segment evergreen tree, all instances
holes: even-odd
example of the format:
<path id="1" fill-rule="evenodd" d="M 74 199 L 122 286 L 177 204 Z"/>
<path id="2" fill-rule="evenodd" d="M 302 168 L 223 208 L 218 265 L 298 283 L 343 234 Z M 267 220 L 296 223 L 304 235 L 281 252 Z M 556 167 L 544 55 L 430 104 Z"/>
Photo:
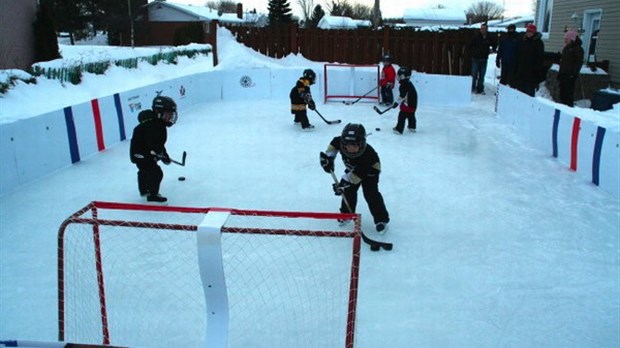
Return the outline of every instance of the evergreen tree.
<path id="1" fill-rule="evenodd" d="M 35 62 L 39 62 L 53 60 L 61 57 L 59 50 L 58 43 L 54 26 L 54 22 L 48 7 L 45 3 L 41 3 L 38 8 L 35 21 L 33 24 L 34 28 L 35 42 Z"/>
<path id="2" fill-rule="evenodd" d="M 289 4 L 288 0 L 269 0 L 268 5 L 268 18 L 270 26 L 283 25 L 288 24 L 293 22 L 292 11 Z"/>
<path id="3" fill-rule="evenodd" d="M 325 15 L 326 14 L 324 10 L 322 9 L 321 5 L 316 5 L 311 16 L 307 27 L 312 28 L 316 28 L 319 22 Z"/>

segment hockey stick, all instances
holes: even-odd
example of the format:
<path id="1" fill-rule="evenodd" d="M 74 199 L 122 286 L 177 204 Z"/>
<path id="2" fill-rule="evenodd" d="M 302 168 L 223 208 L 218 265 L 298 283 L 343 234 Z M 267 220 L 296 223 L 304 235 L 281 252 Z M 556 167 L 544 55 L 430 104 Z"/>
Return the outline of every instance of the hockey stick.
<path id="1" fill-rule="evenodd" d="M 384 114 L 385 113 L 390 110 L 395 108 L 394 106 L 390 106 L 383 110 L 380 110 L 377 106 L 373 106 L 373 109 L 380 115 Z"/>
<path id="2" fill-rule="evenodd" d="M 336 120 L 334 120 L 330 121 L 326 119 L 322 116 L 318 110 L 314 109 L 313 111 L 315 111 L 325 123 L 330 124 L 328 125 L 338 124 L 342 122 L 340 119 Z"/>
<path id="3" fill-rule="evenodd" d="M 378 88 L 380 87 L 378 86 L 369 91 L 365 94 L 355 100 L 351 102 L 352 101 L 344 101 L 342 102 L 346 105 L 351 105 L 356 103 L 360 101 L 360 100 L 368 95 L 374 91 Z"/>
<path id="4" fill-rule="evenodd" d="M 171 158 L 170 159 L 171 162 L 181 166 L 185 166 L 186 159 L 187 155 L 186 151 L 183 151 L 182 158 L 182 159 L 180 162 Z M 163 155 L 158 154 L 154 151 L 151 151 L 151 154 L 155 156 L 159 159 L 163 159 Z"/>
<path id="5" fill-rule="evenodd" d="M 392 250 L 394 244 L 390 243 L 377 241 L 370 238 L 366 236 L 360 228 L 360 233 L 363 241 L 370 246 L 370 251 L 378 251 L 381 249 L 388 251 Z M 350 213 L 354 213 L 348 201 L 342 192 L 342 198 Z M 330 173 L 333 179 L 335 184 L 338 185 L 338 179 L 335 174 L 333 170 L 331 170 Z"/>

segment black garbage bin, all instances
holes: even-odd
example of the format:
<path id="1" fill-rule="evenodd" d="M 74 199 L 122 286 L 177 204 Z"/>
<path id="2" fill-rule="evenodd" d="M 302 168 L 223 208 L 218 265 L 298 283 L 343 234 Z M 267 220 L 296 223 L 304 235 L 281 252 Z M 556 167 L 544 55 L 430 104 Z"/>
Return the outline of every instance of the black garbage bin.
<path id="1" fill-rule="evenodd" d="M 591 108 L 598 111 L 605 111 L 613 108 L 613 104 L 620 103 L 620 93 L 614 93 L 609 91 L 603 90 L 598 90 L 593 93 L 591 100 Z"/>

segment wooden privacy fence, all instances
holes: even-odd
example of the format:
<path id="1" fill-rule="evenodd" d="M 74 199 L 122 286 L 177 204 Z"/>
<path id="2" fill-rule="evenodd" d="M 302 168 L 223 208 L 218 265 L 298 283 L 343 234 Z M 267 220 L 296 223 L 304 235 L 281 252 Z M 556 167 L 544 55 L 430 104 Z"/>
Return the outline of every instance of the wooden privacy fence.
<path id="1" fill-rule="evenodd" d="M 258 28 L 252 27 L 227 26 L 239 42 L 265 55 L 276 58 L 299 53 L 309 60 L 322 62 L 356 64 L 376 64 L 380 62 L 383 55 L 389 52 L 394 58 L 394 63 L 400 66 L 407 66 L 418 72 L 452 75 L 470 75 L 470 67 L 469 42 L 478 29 L 456 29 L 433 31 L 427 31 L 411 28 L 394 28 L 386 27 L 376 30 L 368 28 L 362 28 L 354 30 L 339 30 L 305 29 L 293 25 L 288 26 Z"/>

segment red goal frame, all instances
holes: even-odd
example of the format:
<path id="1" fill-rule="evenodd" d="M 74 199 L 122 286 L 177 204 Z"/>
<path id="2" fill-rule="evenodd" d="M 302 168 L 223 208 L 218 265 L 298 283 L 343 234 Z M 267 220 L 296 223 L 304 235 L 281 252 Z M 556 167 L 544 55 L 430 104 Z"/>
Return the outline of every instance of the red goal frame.
<path id="1" fill-rule="evenodd" d="M 101 248 L 101 242 L 99 234 L 99 227 L 104 225 L 155 229 L 177 230 L 187 232 L 195 232 L 199 229 L 197 225 L 174 224 L 168 223 L 103 219 L 99 218 L 99 212 L 105 210 L 142 211 L 205 214 L 224 211 L 228 212 L 232 215 L 277 217 L 288 218 L 333 219 L 344 219 L 353 221 L 355 227 L 350 231 L 342 231 L 320 230 L 314 231 L 268 228 L 270 229 L 227 226 L 221 226 L 221 233 L 237 233 L 327 237 L 352 238 L 352 250 L 346 331 L 345 348 L 354 348 L 355 324 L 359 275 L 361 232 L 361 221 L 359 214 L 304 212 L 292 212 L 215 208 L 204 208 L 121 203 L 94 201 L 69 216 L 60 226 L 58 232 L 58 255 L 57 259 L 58 275 L 58 341 L 65 341 L 65 247 L 64 240 L 65 232 L 68 226 L 75 223 L 90 225 L 92 229 L 92 241 L 94 245 L 95 270 L 98 283 L 98 292 L 101 324 L 102 344 L 107 345 L 111 344 L 106 300 L 104 269 L 102 265 Z"/>

